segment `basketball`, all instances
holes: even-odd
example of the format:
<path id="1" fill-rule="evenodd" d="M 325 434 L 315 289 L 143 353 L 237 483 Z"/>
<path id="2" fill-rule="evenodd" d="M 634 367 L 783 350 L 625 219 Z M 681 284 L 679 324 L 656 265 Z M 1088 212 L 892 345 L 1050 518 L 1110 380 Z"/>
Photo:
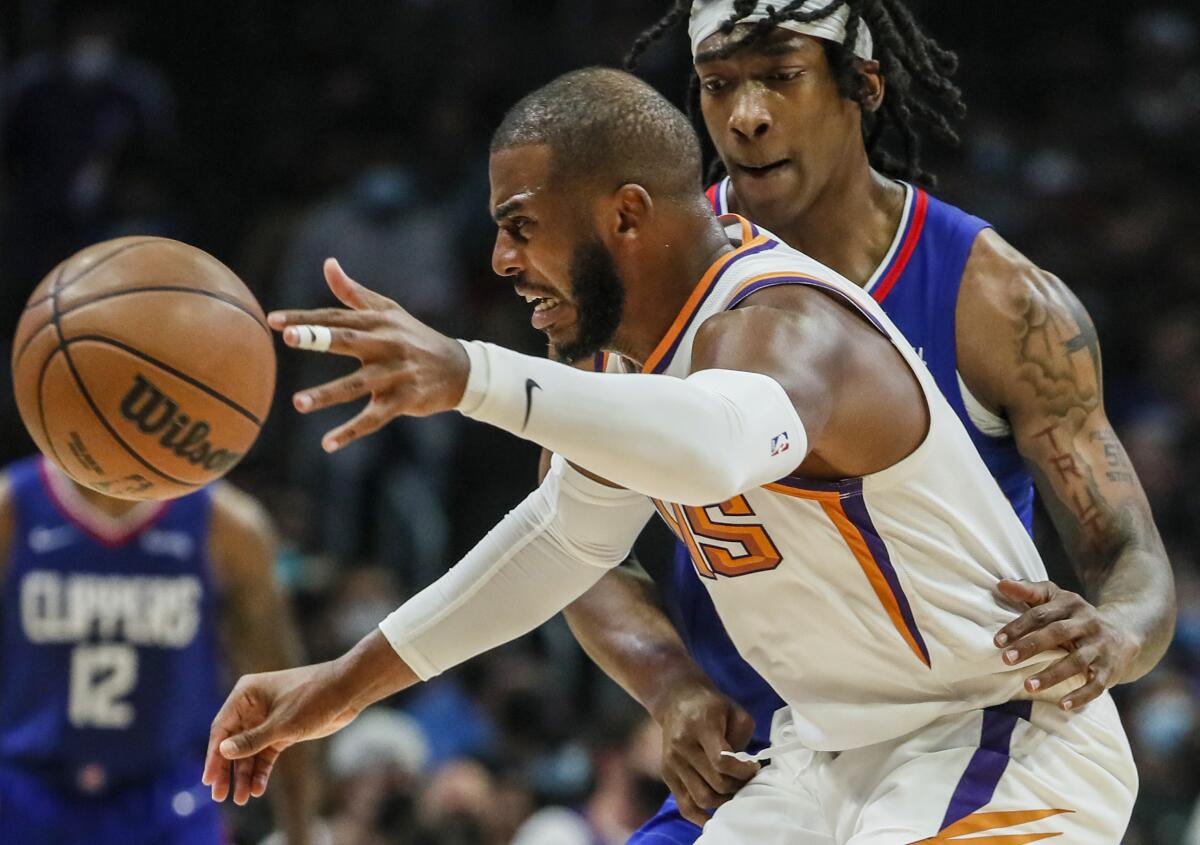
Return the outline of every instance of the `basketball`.
<path id="1" fill-rule="evenodd" d="M 153 237 L 127 237 L 95 244 L 62 261 L 34 290 L 20 318 L 13 345 L 13 383 L 21 418 L 40 450 L 74 480 L 95 491 L 126 499 L 171 499 L 191 492 L 227 473 L 256 441 L 273 397 L 276 367 L 272 339 L 263 311 L 249 290 L 231 270 L 202 250 L 173 240 Z"/>

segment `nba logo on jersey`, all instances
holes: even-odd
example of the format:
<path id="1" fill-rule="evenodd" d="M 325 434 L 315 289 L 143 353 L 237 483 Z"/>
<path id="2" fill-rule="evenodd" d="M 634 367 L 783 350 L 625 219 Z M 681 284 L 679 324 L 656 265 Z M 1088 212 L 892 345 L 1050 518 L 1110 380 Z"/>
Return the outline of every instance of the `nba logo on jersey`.
<path id="1" fill-rule="evenodd" d="M 770 455 L 773 457 L 785 452 L 789 449 L 789 441 L 787 432 L 785 431 L 773 437 L 771 441 L 771 448 Z"/>

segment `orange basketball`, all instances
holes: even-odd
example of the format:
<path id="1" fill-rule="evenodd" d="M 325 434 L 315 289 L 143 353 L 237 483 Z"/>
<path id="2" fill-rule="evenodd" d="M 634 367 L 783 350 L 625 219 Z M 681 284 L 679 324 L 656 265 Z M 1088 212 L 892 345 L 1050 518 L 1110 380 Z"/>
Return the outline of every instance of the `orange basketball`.
<path id="1" fill-rule="evenodd" d="M 276 368 L 272 338 L 259 303 L 232 271 L 202 250 L 173 240 L 150 237 L 127 237 L 96 244 L 60 263 L 35 289 L 22 315 L 15 336 L 12 364 L 16 397 L 21 417 L 40 450 L 75 480 L 96 491 L 127 499 L 169 499 L 189 493 L 228 472 L 254 443 L 268 412 L 273 394 Z"/>

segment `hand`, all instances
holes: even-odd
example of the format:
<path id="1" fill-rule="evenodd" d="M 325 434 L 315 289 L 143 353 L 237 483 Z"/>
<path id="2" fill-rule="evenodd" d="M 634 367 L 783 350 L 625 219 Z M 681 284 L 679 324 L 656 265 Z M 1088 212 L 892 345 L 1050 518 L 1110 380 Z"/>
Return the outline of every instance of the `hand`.
<path id="1" fill-rule="evenodd" d="M 268 316 L 269 326 L 282 332 L 285 344 L 298 348 L 312 348 L 313 333 L 302 327 L 320 327 L 330 331 L 328 352 L 357 358 L 363 365 L 354 372 L 326 384 L 301 391 L 292 398 L 297 411 L 306 413 L 370 396 L 370 401 L 356 417 L 325 435 L 321 444 L 328 453 L 371 433 L 400 415 L 423 416 L 453 409 L 462 399 L 469 372 L 469 359 L 461 344 L 421 323 L 393 301 L 358 284 L 347 275 L 332 257 L 324 263 L 324 273 L 330 290 L 348 309 L 333 308 L 275 311 Z"/>
<path id="2" fill-rule="evenodd" d="M 1029 609 L 999 631 L 995 638 L 996 647 L 1005 649 L 1004 661 L 1013 666 L 1041 653 L 1059 647 L 1069 653 L 1026 680 L 1025 687 L 1031 693 L 1052 687 L 1076 675 L 1082 675 L 1087 679 L 1084 685 L 1065 694 L 1058 703 L 1063 710 L 1076 709 L 1095 699 L 1110 687 L 1120 682 L 1138 655 L 1139 644 L 1101 608 L 1095 607 L 1078 594 L 1062 589 L 1051 581 L 1037 582 L 1002 580 L 998 584 L 1001 594 L 1014 601 L 1029 604 Z"/>
<path id="3" fill-rule="evenodd" d="M 242 806 L 252 797 L 262 797 L 278 755 L 289 746 L 301 741 L 323 737 L 339 730 L 355 718 L 359 709 L 346 705 L 344 695 L 339 695 L 329 663 L 280 671 L 249 675 L 240 679 L 212 723 L 202 782 L 211 787 L 213 800 L 220 802 L 227 798 L 232 784 L 234 802 Z"/>
<path id="4" fill-rule="evenodd" d="M 758 764 L 744 762 L 722 755 L 722 751 L 742 751 L 753 734 L 754 720 L 743 708 L 708 684 L 698 683 L 693 685 L 673 688 L 655 717 L 663 732 L 662 778 L 676 798 L 682 816 L 700 826 L 704 826 L 712 810 L 729 800 L 758 770 Z"/>

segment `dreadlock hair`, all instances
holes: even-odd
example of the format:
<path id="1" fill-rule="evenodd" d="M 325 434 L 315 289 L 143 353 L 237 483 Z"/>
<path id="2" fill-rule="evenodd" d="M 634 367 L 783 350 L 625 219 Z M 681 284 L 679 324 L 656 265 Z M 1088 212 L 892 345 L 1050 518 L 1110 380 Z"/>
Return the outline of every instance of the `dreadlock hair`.
<path id="1" fill-rule="evenodd" d="M 821 40 L 841 95 L 861 104 L 867 94 L 853 50 L 861 23 L 865 22 L 873 36 L 875 57 L 888 84 L 881 108 L 874 112 L 863 111 L 862 132 L 871 165 L 886 175 L 918 183 L 936 184 L 935 176 L 923 168 L 920 159 L 921 140 L 917 127 L 923 125 L 940 141 L 955 146 L 960 139 L 952 123 L 966 114 L 961 92 L 951 79 L 958 66 L 957 54 L 943 48 L 921 28 L 903 0 L 833 0 L 811 11 L 801 11 L 807 0 L 791 0 L 778 7 L 769 6 L 767 17 L 750 25 L 745 35 L 727 45 L 720 53 L 722 59 L 757 42 L 783 21 L 809 22 L 824 19 L 844 4 L 849 8 L 845 45 Z M 626 69 L 635 69 L 642 54 L 665 34 L 689 18 L 692 0 L 675 0 L 667 13 L 637 38 L 625 58 Z M 734 0 L 734 13 L 719 30 L 726 35 L 755 10 L 756 0 Z M 698 76 L 692 72 L 687 97 L 687 115 L 699 125 L 700 89 Z M 726 174 L 723 163 L 715 156 L 707 174 L 711 182 Z"/>

